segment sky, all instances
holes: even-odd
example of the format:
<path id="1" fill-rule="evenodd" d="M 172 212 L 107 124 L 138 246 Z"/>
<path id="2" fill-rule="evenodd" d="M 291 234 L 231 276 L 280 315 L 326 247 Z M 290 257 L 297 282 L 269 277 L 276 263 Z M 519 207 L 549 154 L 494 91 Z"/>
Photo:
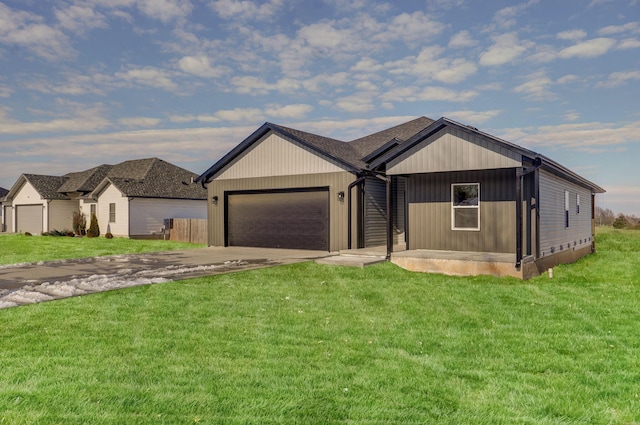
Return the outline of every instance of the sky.
<path id="1" fill-rule="evenodd" d="M 9 189 L 22 173 L 59 175 L 138 158 L 157 157 L 200 174 L 267 121 L 346 141 L 422 116 L 453 119 L 547 156 L 608 190 L 597 198 L 597 205 L 640 217 L 640 0 L 530 0 L 526 1 L 428 0 L 379 1 L 349 0 L 0 0 L 0 186 Z"/>

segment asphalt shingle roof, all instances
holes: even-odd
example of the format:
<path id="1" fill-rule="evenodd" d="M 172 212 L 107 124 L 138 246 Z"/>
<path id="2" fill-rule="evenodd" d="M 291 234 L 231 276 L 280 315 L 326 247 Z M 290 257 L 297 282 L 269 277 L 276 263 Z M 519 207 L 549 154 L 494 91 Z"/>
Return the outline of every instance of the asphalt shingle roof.
<path id="1" fill-rule="evenodd" d="M 81 192 L 86 193 L 92 191 L 106 176 L 112 166 L 104 164 L 85 171 L 69 173 L 63 176 L 68 178 L 63 185 L 57 190 L 62 193 L 77 192 Z"/>
<path id="2" fill-rule="evenodd" d="M 395 138 L 400 142 L 407 140 L 429 126 L 435 121 L 429 118 L 423 116 L 407 122 L 358 139 L 354 140 L 349 143 L 363 158 Z"/>
<path id="3" fill-rule="evenodd" d="M 122 192 L 124 196 L 137 197 L 187 199 L 207 199 L 207 190 L 198 184 L 190 183 L 199 176 L 189 171 L 157 158 L 150 158 L 138 160 L 127 161 L 112 167 L 106 178 Z"/>
<path id="4" fill-rule="evenodd" d="M 57 199 L 66 200 L 70 199 L 66 194 L 58 192 L 58 188 L 64 184 L 67 178 L 63 176 L 53 176 L 30 174 L 23 174 L 25 178 L 44 199 Z"/>

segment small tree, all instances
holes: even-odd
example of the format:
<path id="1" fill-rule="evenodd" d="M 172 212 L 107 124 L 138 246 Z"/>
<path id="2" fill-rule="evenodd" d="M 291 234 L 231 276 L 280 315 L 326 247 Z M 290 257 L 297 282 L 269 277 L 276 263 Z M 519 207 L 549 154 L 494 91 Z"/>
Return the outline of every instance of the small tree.
<path id="1" fill-rule="evenodd" d="M 612 225 L 613 225 L 613 227 L 617 229 L 621 229 L 627 227 L 629 223 L 625 216 L 621 213 L 615 220 Z"/>
<path id="2" fill-rule="evenodd" d="M 100 235 L 100 231 L 97 219 L 95 212 L 93 215 L 92 213 L 90 225 L 88 230 L 86 233 L 87 237 L 99 237 Z"/>
<path id="3" fill-rule="evenodd" d="M 86 216 L 82 212 L 78 211 L 74 211 L 72 220 L 72 224 L 73 232 L 77 235 L 84 235 L 86 231 Z"/>

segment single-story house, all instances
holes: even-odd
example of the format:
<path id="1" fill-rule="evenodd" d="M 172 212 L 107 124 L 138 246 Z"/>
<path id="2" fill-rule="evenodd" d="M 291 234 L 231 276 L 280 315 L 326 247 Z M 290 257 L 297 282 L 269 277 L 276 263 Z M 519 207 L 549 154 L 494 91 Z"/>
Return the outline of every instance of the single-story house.
<path id="1" fill-rule="evenodd" d="M 337 140 L 270 123 L 263 125 L 196 179 L 208 189 L 208 244 L 212 246 L 242 246 L 315 249 L 332 252 L 386 246 L 387 259 L 410 269 L 458 274 L 497 274 L 527 278 L 562 262 L 571 262 L 594 251 L 594 216 L 595 194 L 605 192 L 602 188 L 546 157 L 471 127 L 443 117 L 437 120 L 421 117 L 400 125 L 348 142 Z"/>
<path id="2" fill-rule="evenodd" d="M 173 218 L 207 218 L 206 190 L 194 182 L 196 174 L 157 158 L 126 161 L 115 165 L 101 165 L 84 171 L 69 173 L 62 176 L 50 176 L 31 174 L 22 174 L 4 198 L 4 224 L 8 232 L 40 234 L 46 231 L 72 229 L 72 219 L 74 211 L 80 211 L 86 216 L 88 227 L 92 215 L 96 214 L 101 233 L 111 232 L 115 236 L 135 238 L 158 238 L 165 230 L 165 220 Z"/>

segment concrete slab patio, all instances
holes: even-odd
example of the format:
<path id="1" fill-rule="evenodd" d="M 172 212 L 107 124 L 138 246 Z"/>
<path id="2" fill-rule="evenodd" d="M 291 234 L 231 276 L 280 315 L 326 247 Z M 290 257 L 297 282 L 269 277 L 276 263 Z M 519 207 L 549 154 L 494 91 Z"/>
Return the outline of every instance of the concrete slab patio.
<path id="1" fill-rule="evenodd" d="M 190 250 L 110 256 L 14 265 L 0 266 L 0 308 L 11 307 L 96 292 L 132 286 L 163 282 L 291 263 L 315 259 L 331 255 L 324 251 L 292 250 L 236 247 L 210 247 Z"/>

